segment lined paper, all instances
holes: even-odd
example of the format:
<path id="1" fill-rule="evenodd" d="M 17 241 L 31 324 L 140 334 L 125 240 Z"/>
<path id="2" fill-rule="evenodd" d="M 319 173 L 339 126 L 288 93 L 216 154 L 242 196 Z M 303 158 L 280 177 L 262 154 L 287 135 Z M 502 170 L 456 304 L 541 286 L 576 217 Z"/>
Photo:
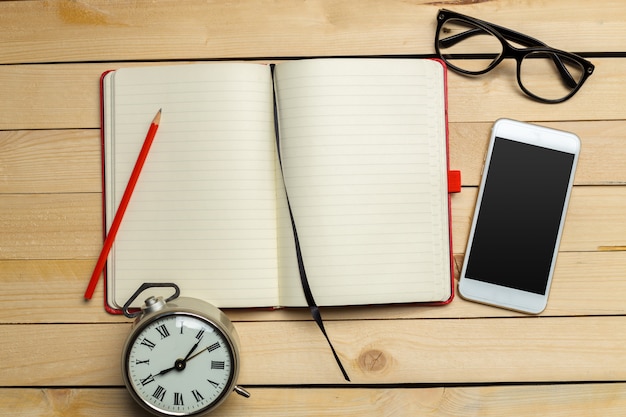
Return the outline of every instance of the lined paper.
<path id="1" fill-rule="evenodd" d="M 121 69 L 111 74 L 111 100 L 109 108 L 111 123 L 105 131 L 111 134 L 105 139 L 110 201 L 106 208 L 109 223 L 121 198 L 153 114 L 163 107 L 161 125 L 124 218 L 108 263 L 109 284 L 115 306 L 121 306 L 142 282 L 175 282 L 180 286 L 182 295 L 198 297 L 223 307 L 278 306 L 277 270 L 275 152 L 271 77 L 268 66 L 226 63 Z"/>
<path id="2" fill-rule="evenodd" d="M 371 304 L 397 302 L 444 301 L 450 296 L 450 268 L 444 87 L 443 68 L 438 62 L 424 60 L 328 59 L 284 63 L 277 66 L 275 78 L 278 99 L 281 153 L 287 193 L 293 210 L 308 278 L 318 305 Z M 283 275 L 281 287 L 283 304 L 296 305 L 303 303 L 299 282 Z"/>

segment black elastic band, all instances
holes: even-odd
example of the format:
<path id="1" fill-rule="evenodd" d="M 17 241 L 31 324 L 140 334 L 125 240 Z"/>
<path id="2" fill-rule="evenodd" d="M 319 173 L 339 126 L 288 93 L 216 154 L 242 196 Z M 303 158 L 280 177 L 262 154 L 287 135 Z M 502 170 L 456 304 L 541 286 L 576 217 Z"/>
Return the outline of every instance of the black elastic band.
<path id="1" fill-rule="evenodd" d="M 328 336 L 324 326 L 320 311 L 314 299 L 308 280 L 302 255 L 296 226 L 285 183 L 285 193 L 293 232 L 299 272 L 304 295 L 310 310 L 311 314 L 327 341 L 330 347 L 334 357 L 346 381 L 350 382 L 350 379 L 345 369 Z M 278 126 L 278 116 L 276 98 L 276 92 L 274 89 L 274 117 L 276 140 L 277 150 L 283 183 L 284 183 L 284 174 L 282 171 L 282 161 L 280 151 L 280 142 Z M 271 64 L 272 76 L 274 72 L 274 65 Z"/>

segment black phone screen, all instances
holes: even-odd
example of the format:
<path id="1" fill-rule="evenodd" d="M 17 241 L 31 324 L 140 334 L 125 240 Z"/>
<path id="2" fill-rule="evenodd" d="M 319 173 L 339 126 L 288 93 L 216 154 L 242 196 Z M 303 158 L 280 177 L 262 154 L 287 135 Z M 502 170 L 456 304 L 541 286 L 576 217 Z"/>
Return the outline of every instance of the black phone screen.
<path id="1" fill-rule="evenodd" d="M 474 235 L 469 252 L 465 276 L 472 279 L 529 292 L 545 295 L 567 193 L 568 185 L 575 158 L 574 154 L 545 148 L 496 137 L 485 181 L 482 202 L 478 214 Z"/>

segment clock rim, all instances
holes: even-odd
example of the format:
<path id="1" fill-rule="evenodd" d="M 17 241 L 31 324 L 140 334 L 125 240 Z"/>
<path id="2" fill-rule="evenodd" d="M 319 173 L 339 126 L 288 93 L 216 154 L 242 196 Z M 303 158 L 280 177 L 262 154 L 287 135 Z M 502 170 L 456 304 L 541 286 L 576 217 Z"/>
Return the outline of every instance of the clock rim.
<path id="1" fill-rule="evenodd" d="M 239 371 L 239 358 L 237 333 L 229 319 L 218 309 L 212 305 L 195 299 L 188 299 L 194 304 L 201 302 L 213 308 L 207 312 L 184 306 L 186 300 L 182 297 L 167 304 L 164 308 L 140 317 L 136 321 L 133 329 L 127 338 L 122 353 L 122 375 L 127 389 L 138 404 L 148 411 L 160 416 L 198 416 L 211 412 L 224 402 L 228 396 L 235 388 Z M 200 410 L 188 413 L 184 412 L 174 412 L 162 409 L 152 404 L 137 393 L 128 374 L 129 370 L 128 363 L 131 348 L 140 333 L 151 324 L 166 317 L 183 315 L 196 318 L 206 322 L 220 332 L 227 343 L 227 347 L 231 355 L 232 364 L 228 382 L 225 387 L 216 399 Z"/>

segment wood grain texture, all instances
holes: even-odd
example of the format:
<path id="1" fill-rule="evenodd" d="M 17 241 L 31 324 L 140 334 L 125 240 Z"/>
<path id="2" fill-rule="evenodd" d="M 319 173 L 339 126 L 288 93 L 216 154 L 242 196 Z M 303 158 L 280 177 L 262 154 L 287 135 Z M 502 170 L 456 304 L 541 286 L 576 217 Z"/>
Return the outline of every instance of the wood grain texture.
<path id="1" fill-rule="evenodd" d="M 0 261 L 0 274 L 3 285 L 0 294 L 0 324 L 34 323 L 71 323 L 128 322 L 126 318 L 105 313 L 103 306 L 103 285 L 101 281 L 93 301 L 85 302 L 82 297 L 95 262 L 94 260 L 10 260 Z M 623 277 L 626 260 L 626 251 L 606 251 L 602 252 L 564 252 L 559 255 L 550 300 L 542 316 L 626 315 L 626 282 Z M 325 320 L 417 319 L 438 318 L 523 317 L 521 314 L 468 302 L 457 296 L 449 306 L 388 305 L 321 309 Z M 307 309 L 295 309 L 276 310 L 231 309 L 226 312 L 233 321 L 264 322 L 294 320 L 310 320 L 310 314 Z M 463 255 L 457 255 L 460 263 Z"/>
<path id="2" fill-rule="evenodd" d="M 252 0 L 246 2 L 151 0 L 48 0 L 40 1 L 0 1 L 0 292 L 0 415 L 51 416 L 144 416 L 122 387 L 119 363 L 121 346 L 132 325 L 127 318 L 107 314 L 102 307 L 102 282 L 91 303 L 81 298 L 102 242 L 99 76 L 105 70 L 129 66 L 186 63 L 193 60 L 256 59 L 263 63 L 286 57 L 355 55 L 432 55 L 436 10 L 444 7 L 518 30 L 558 48 L 576 52 L 614 52 L 613 57 L 591 57 L 597 70 L 573 100 L 554 106 L 529 101 L 517 87 L 514 64 L 507 62 L 485 77 L 467 78 L 448 71 L 451 168 L 463 171 L 463 193 L 452 196 L 454 249 L 457 272 L 461 263 L 491 124 L 500 116 L 530 121 L 577 133 L 584 143 L 548 308 L 537 318 L 465 301 L 457 296 L 450 305 L 439 307 L 396 305 L 321 309 L 330 335 L 354 383 L 344 383 L 326 343 L 306 309 L 263 310 L 243 309 L 226 311 L 240 332 L 244 363 L 240 382 L 251 385 L 252 399 L 232 396 L 215 415 L 310 416 L 621 416 L 626 412 L 626 367 L 624 326 L 626 287 L 626 164 L 626 89 L 625 2 L 618 0 L 587 2 L 582 0 L 392 1 L 316 0 L 283 2 Z"/>
<path id="3" fill-rule="evenodd" d="M 626 159 L 626 147 L 622 146 L 626 135 L 626 120 L 605 121 L 598 120 L 596 121 L 544 122 L 538 124 L 556 129 L 573 132 L 581 139 L 582 146 L 575 178 L 575 185 L 626 185 L 626 171 L 623 166 Z M 450 123 L 450 165 L 452 169 L 459 169 L 462 173 L 462 181 L 464 186 L 477 186 L 480 182 L 481 167 L 486 154 L 491 128 L 494 123 L 488 122 L 475 123 Z"/>
<path id="4" fill-rule="evenodd" d="M 0 173 L 0 193 L 27 193 L 100 192 L 102 188 L 100 164 L 100 142 L 98 130 L 40 130 L 18 131 L 0 131 L 0 152 L 2 156 L 3 169 Z"/>
<path id="5" fill-rule="evenodd" d="M 562 238 L 559 251 L 593 251 L 598 250 L 602 247 L 623 246 L 626 240 L 626 219 L 623 208 L 626 203 L 626 187 L 598 186 L 590 187 L 581 186 L 573 188 L 567 214 Z M 464 253 L 478 192 L 477 188 L 464 188 L 462 192 L 452 196 L 453 236 L 454 253 Z"/>
<path id="6" fill-rule="evenodd" d="M 222 417 L 250 415 L 250 410 L 254 409 L 254 417 L 286 415 L 293 417 L 372 415 L 379 417 L 419 416 L 446 417 L 477 417 L 532 416 L 540 413 L 542 417 L 560 417 L 574 415 L 594 415 L 606 417 L 621 417 L 626 406 L 626 385 L 622 383 L 610 384 L 596 384 L 474 387 L 398 388 L 375 387 L 371 388 L 248 388 L 252 395 L 249 400 L 233 395 L 212 416 Z M 0 402 L 7 407 L 0 411 L 0 416 L 84 416 L 117 417 L 121 415 L 129 417 L 146 417 L 145 412 L 135 405 L 124 388 L 90 389 L 25 389 L 15 388 L 0 390 Z"/>
<path id="7" fill-rule="evenodd" d="M 447 7 L 526 33 L 560 49 L 576 51 L 613 51 L 622 48 L 623 22 L 626 18 L 626 11 L 620 1 L 603 1 L 602 8 L 582 2 L 574 7 L 566 0 L 553 1 L 536 5 L 511 1 L 497 2 L 433 2 L 422 0 L 414 2 L 365 0 L 355 6 L 351 0 L 333 1 L 326 0 L 283 2 L 256 0 L 245 3 L 195 0 L 187 1 L 183 9 L 173 0 L 156 2 L 145 0 L 132 2 L 99 0 L 95 1 L 54 0 L 31 2 L 0 2 L 0 38 L 4 40 L 0 58 L 0 63 L 53 62 L 143 59 L 181 59 L 325 55 L 434 53 L 433 43 L 437 9 Z M 263 11 L 265 17 L 259 20 L 259 11 Z"/>
<path id="8" fill-rule="evenodd" d="M 101 194 L 75 193 L 77 194 L 6 194 L 0 200 L 0 220 L 3 230 L 0 240 L 0 258 L 5 259 L 62 259 L 97 258 L 103 241 L 102 216 L 102 203 Z"/>
<path id="9" fill-rule="evenodd" d="M 4 230 L 0 237 L 0 259 L 96 259 L 103 243 L 101 193 L 78 193 L 73 194 L 6 194 L 0 201 L 0 223 Z M 574 187 L 565 225 L 560 251 L 594 251 L 604 247 L 621 247 L 626 245 L 626 219 L 623 208 L 626 204 L 626 187 L 601 186 L 589 187 Z M 462 192 L 452 196 L 453 249 L 456 254 L 464 252 L 477 194 L 477 188 L 464 188 Z"/>
<path id="10" fill-rule="evenodd" d="M 529 317 L 523 319 L 505 318 L 452 320 L 446 319 L 418 320 L 340 320 L 326 322 L 326 328 L 353 384 L 452 383 L 456 384 L 508 382 L 587 381 L 626 381 L 626 353 L 623 348 L 626 338 L 624 332 L 616 331 L 623 323 L 622 317 Z M 131 326 L 126 323 L 112 324 L 62 324 L 0 325 L 3 349 L 0 353 L 0 386 L 99 386 L 122 385 L 120 353 Z M 345 382 L 322 335 L 314 322 L 310 320 L 277 322 L 236 322 L 235 326 L 240 336 L 242 361 L 239 381 L 243 385 L 341 384 Z"/>
<path id="11" fill-rule="evenodd" d="M 626 60 L 617 58 L 594 58 L 595 72 L 577 95 L 567 102 L 557 105 L 540 104 L 528 99 L 520 90 L 515 79 L 515 65 L 511 62 L 506 62 L 489 76 L 471 78 L 448 72 L 449 106 L 449 122 L 491 122 L 504 116 L 521 120 L 543 122 L 589 120 L 623 120 L 626 116 L 622 104 L 626 98 L 626 91 L 614 87 L 626 83 Z M 0 94 L 4 97 L 17 97 L 11 101 L 0 101 L 0 129 L 12 130 L 24 129 L 100 128 L 99 97 L 99 78 L 103 71 L 123 67 L 143 65 L 172 64 L 172 62 L 148 63 L 133 63 L 115 62 L 99 64 L 70 64 L 18 65 L 0 66 Z"/>
<path id="12" fill-rule="evenodd" d="M 65 129 L 61 130 L 16 130 L 0 131 L 0 153 L 2 157 L 3 168 L 0 172 L 0 193 L 98 193 L 102 192 L 101 175 L 101 151 L 99 129 Z M 582 148 L 575 180 L 575 185 L 626 185 L 626 172 L 623 168 L 623 162 L 626 158 L 626 147 L 622 146 L 626 132 L 626 122 L 621 120 L 606 121 L 544 122 L 540 124 L 553 128 L 574 132 L 581 138 Z M 477 186 L 480 181 L 480 170 L 486 151 L 492 123 L 459 122 L 450 124 L 450 168 L 461 170 L 463 186 Z"/>

